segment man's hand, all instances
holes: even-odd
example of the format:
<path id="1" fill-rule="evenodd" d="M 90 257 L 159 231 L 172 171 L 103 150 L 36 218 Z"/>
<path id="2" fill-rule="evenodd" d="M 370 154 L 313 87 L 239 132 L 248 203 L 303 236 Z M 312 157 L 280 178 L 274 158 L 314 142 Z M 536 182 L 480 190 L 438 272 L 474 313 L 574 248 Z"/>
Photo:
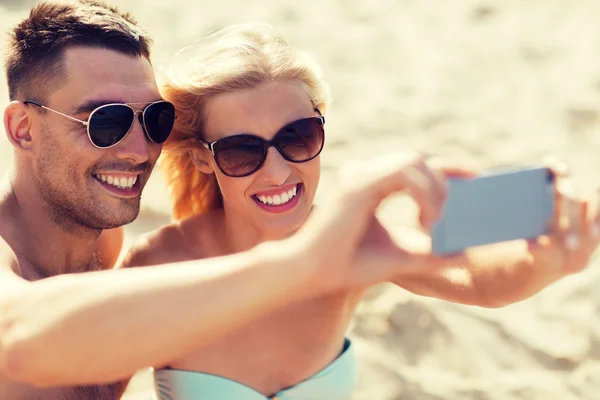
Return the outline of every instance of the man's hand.
<path id="1" fill-rule="evenodd" d="M 308 249 L 306 256 L 311 258 L 317 267 L 318 283 L 328 290 L 332 287 L 349 288 L 366 287 L 400 275 L 408 275 L 435 270 L 464 262 L 463 256 L 439 257 L 431 254 L 430 248 L 408 243 L 400 244 L 392 240 L 388 232 L 379 225 L 375 217 L 376 210 L 383 200 L 394 194 L 404 193 L 413 198 L 420 210 L 420 222 L 423 227 L 428 228 L 439 218 L 446 195 L 446 179 L 450 177 L 471 177 L 477 175 L 473 169 L 456 163 L 430 161 L 420 154 L 390 154 L 369 161 L 345 165 L 341 169 L 339 185 L 333 190 L 333 195 L 324 205 L 314 212 L 299 232 L 299 237 L 303 237 Z"/>

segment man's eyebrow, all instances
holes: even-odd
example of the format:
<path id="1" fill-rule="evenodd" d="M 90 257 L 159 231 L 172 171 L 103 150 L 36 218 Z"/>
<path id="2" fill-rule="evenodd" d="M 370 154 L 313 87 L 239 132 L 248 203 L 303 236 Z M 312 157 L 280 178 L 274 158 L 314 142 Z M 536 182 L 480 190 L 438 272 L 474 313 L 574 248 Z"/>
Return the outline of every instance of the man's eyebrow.
<path id="1" fill-rule="evenodd" d="M 113 99 L 109 100 L 105 99 L 90 99 L 77 106 L 73 109 L 72 114 L 75 115 L 82 113 L 89 113 L 99 107 L 103 105 L 115 103 L 122 103 L 122 101 Z"/>
<path id="2" fill-rule="evenodd" d="M 82 113 L 90 113 L 97 108 L 104 105 L 111 104 L 130 104 L 134 105 L 138 104 L 140 105 L 145 104 L 149 104 L 157 101 L 161 101 L 163 99 L 157 99 L 151 100 L 144 102 L 127 102 L 120 99 L 93 99 L 87 100 L 81 104 L 74 107 L 73 111 L 70 114 L 75 115 Z"/>

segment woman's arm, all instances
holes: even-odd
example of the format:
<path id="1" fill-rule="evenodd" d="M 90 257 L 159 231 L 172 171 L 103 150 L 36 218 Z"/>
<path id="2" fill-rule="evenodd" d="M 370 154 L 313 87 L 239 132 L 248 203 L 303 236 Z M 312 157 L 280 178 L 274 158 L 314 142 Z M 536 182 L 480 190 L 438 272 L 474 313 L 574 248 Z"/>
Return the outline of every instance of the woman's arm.
<path id="1" fill-rule="evenodd" d="M 557 210 L 550 235 L 540 237 L 533 241 L 520 240 L 471 249 L 466 252 L 464 261 L 456 266 L 418 275 L 397 277 L 391 280 L 397 285 L 414 293 L 454 302 L 491 308 L 500 307 L 527 299 L 563 277 L 582 270 L 589 264 L 590 258 L 600 243 L 600 217 L 596 205 L 567 195 L 557 190 Z M 430 242 L 427 236 L 417 231 L 406 229 L 396 229 L 395 239 L 410 248 L 427 248 Z"/>
<path id="2" fill-rule="evenodd" d="M 502 255 L 490 255 L 480 256 L 478 260 L 473 259 L 469 264 L 455 267 L 451 267 L 441 270 L 429 275 L 403 277 L 393 280 L 395 284 L 415 294 L 432 297 L 451 302 L 488 308 L 498 308 L 524 300 L 536 294 L 566 274 L 560 270 L 553 270 L 554 265 L 541 265 L 526 251 L 527 243 L 523 241 L 503 245 Z"/>

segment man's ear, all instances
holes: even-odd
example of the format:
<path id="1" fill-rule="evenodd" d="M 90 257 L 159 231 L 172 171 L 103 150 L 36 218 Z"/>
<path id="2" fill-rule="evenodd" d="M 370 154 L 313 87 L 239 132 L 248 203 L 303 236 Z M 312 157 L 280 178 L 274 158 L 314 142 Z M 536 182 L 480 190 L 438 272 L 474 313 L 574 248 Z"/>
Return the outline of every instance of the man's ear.
<path id="1" fill-rule="evenodd" d="M 13 146 L 23 151 L 29 152 L 33 150 L 33 142 L 31 134 L 31 120 L 30 120 L 27 108 L 28 106 L 18 101 L 12 101 L 6 108 L 4 114 L 4 123 L 6 135 Z"/>
<path id="2" fill-rule="evenodd" d="M 212 157 L 212 155 L 206 150 L 202 148 L 194 148 L 189 151 L 189 155 L 195 167 L 200 171 L 205 174 L 210 174 L 215 173 L 212 164 L 208 161 L 208 157 Z"/>

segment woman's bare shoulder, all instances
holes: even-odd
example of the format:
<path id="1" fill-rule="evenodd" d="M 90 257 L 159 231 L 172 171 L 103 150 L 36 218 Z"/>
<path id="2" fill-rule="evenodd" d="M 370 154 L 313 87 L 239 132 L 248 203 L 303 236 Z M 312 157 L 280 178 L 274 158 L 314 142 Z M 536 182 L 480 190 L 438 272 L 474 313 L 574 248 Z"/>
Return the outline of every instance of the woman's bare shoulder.
<path id="1" fill-rule="evenodd" d="M 183 233 L 179 222 L 174 222 L 147 233 L 137 238 L 120 263 L 119 268 L 136 267 L 155 265 L 185 260 L 185 236 Z"/>
<path id="2" fill-rule="evenodd" d="M 184 261 L 195 259 L 204 258 L 202 249 L 209 245 L 198 232 L 209 232 L 214 231 L 214 226 L 217 221 L 216 216 L 209 213 L 191 217 L 181 221 L 177 221 L 154 230 L 138 238 L 127 252 L 120 266 L 121 268 L 147 266 Z"/>

